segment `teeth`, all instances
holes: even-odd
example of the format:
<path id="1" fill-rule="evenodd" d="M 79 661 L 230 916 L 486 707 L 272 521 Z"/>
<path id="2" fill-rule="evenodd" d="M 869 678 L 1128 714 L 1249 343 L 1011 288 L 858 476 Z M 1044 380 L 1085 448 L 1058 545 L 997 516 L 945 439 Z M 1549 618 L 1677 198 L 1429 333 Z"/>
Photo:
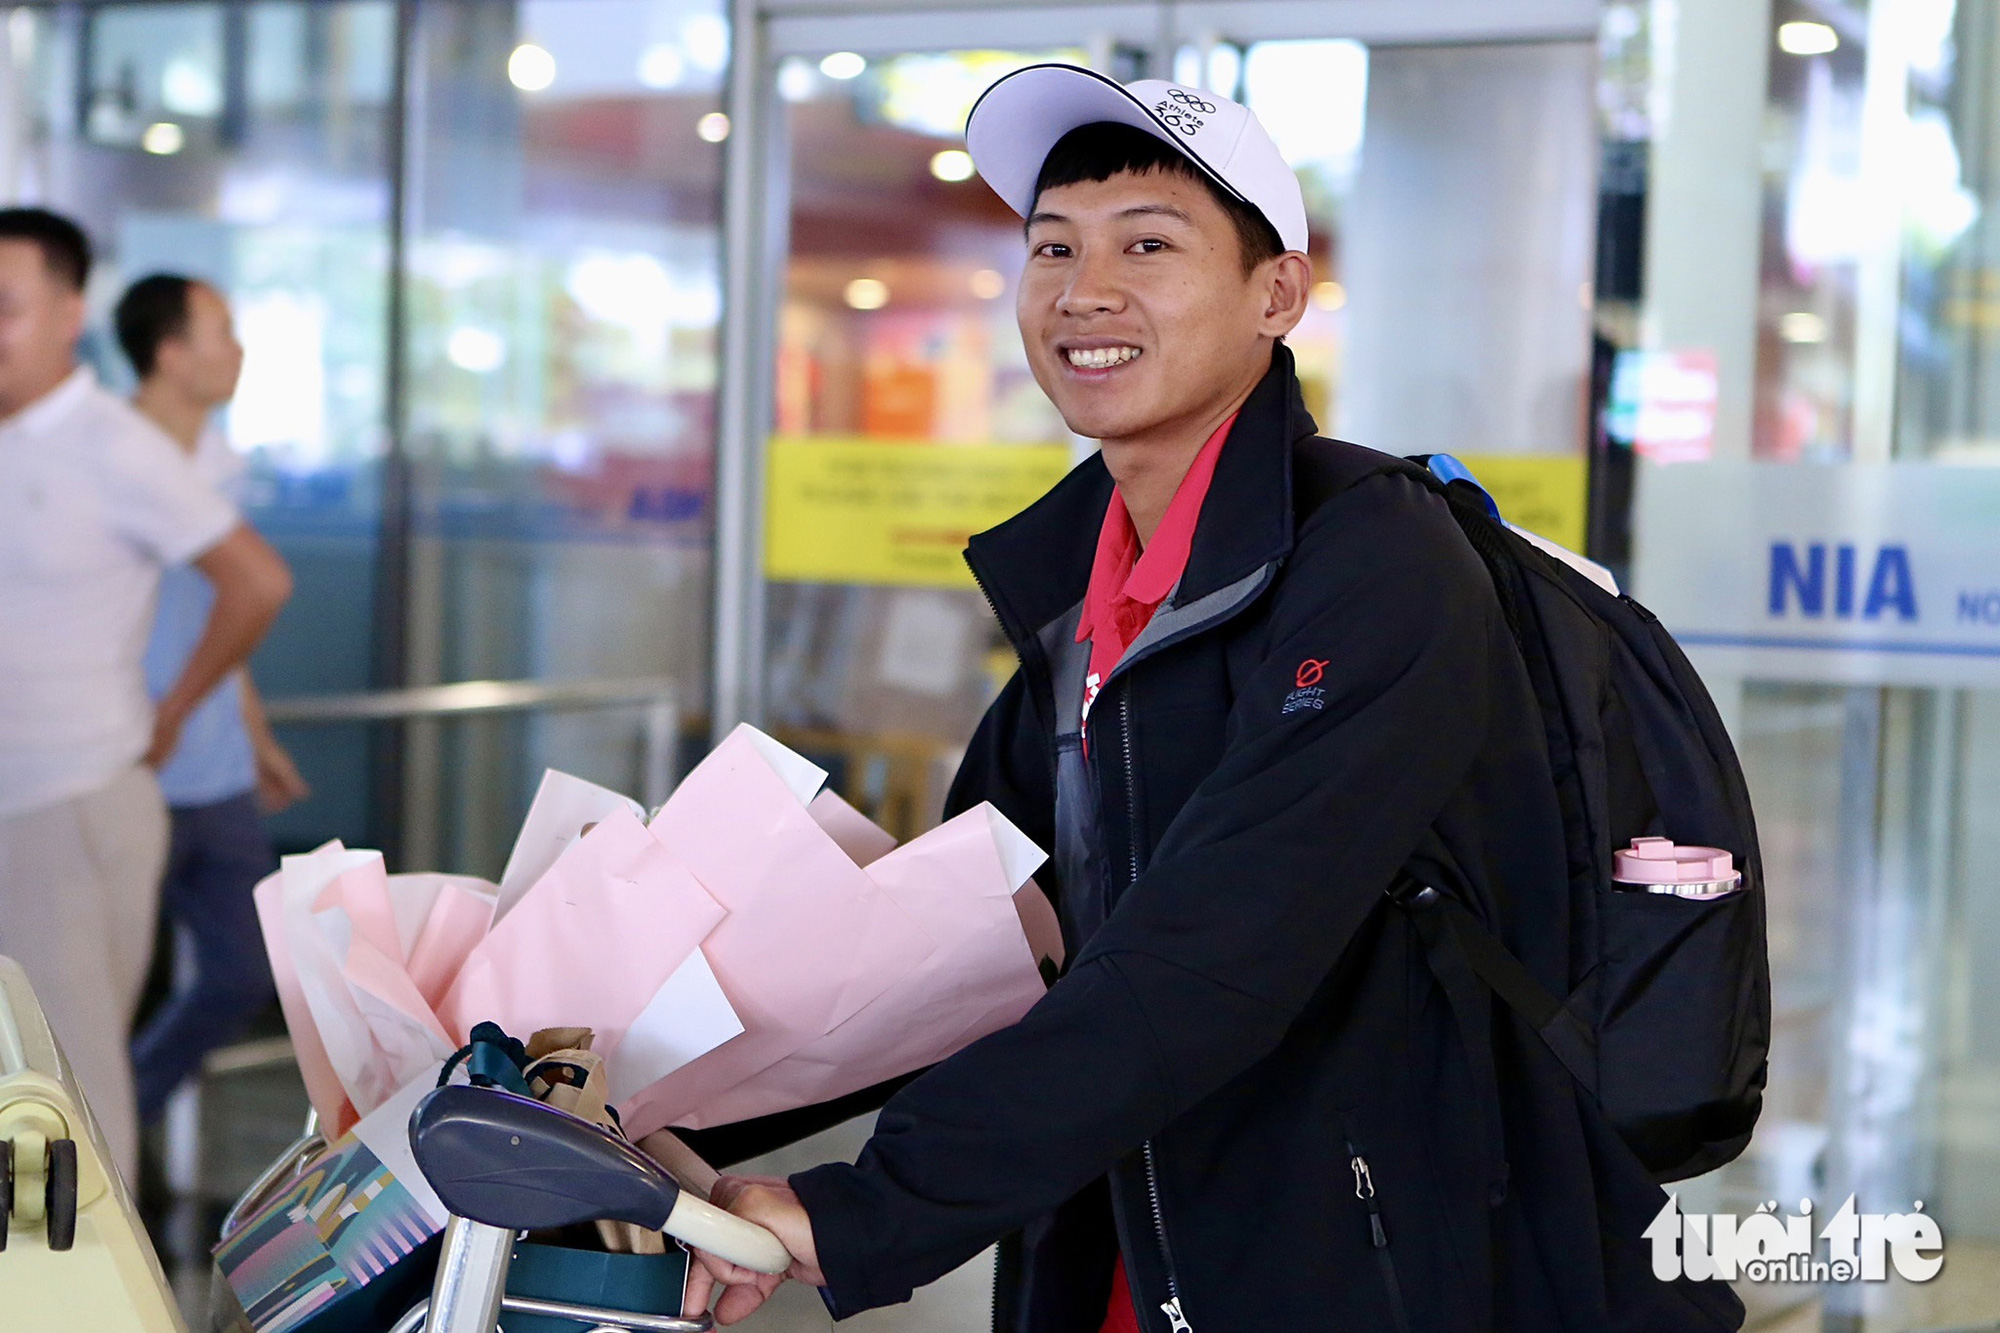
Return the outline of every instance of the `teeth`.
<path id="1" fill-rule="evenodd" d="M 1086 349 L 1070 349 L 1066 354 L 1072 367 L 1095 369 L 1107 368 L 1128 362 L 1141 354 L 1141 349 L 1129 346 Z"/>

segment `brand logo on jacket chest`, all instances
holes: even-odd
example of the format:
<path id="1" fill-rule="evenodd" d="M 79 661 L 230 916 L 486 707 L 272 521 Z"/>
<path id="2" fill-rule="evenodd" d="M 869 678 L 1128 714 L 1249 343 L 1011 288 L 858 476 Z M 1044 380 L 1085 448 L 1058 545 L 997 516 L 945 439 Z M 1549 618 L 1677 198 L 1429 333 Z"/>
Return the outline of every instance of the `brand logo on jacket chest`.
<path id="1" fill-rule="evenodd" d="M 1325 705 L 1325 691 L 1320 684 L 1324 677 L 1325 668 L 1330 664 L 1330 659 L 1308 659 L 1301 663 L 1295 674 L 1295 687 L 1286 697 L 1281 707 L 1281 715 L 1288 715 L 1301 711 L 1321 711 Z"/>

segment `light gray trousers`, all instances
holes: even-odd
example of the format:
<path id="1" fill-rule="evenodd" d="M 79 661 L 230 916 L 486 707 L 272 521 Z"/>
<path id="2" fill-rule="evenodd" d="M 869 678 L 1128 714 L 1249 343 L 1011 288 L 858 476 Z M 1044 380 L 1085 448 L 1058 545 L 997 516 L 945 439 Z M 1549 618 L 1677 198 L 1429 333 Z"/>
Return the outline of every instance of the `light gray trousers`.
<path id="1" fill-rule="evenodd" d="M 138 1130 L 129 1047 L 130 1030 L 152 955 L 159 891 L 170 836 L 167 811 L 152 771 L 136 765 L 99 789 L 47 807 L 0 818 L 0 952 L 22 964 L 121 1173 L 136 1188 Z"/>

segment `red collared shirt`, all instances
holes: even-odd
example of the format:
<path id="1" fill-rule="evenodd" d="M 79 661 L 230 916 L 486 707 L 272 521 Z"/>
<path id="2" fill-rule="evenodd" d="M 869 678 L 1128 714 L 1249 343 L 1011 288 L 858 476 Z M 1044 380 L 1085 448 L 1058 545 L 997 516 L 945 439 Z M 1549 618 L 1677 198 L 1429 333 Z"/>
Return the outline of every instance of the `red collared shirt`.
<path id="1" fill-rule="evenodd" d="M 1123 497 L 1114 489 L 1103 520 L 1076 641 L 1092 644 L 1081 709 L 1083 725 L 1102 684 L 1184 574 L 1196 525 L 1221 451 L 1237 416 L 1232 413 L 1204 443 L 1179 485 L 1151 541 L 1142 550 Z M 1121 1258 L 1117 1267 L 1102 1333 L 1140 1333 Z"/>
<path id="2" fill-rule="evenodd" d="M 1083 724 L 1104 681 L 1184 574 L 1193 536 L 1220 452 L 1237 417 L 1232 413 L 1204 443 L 1179 485 L 1150 543 L 1142 550 L 1123 497 L 1114 489 L 1103 521 L 1076 640 L 1092 644 L 1081 707 Z"/>

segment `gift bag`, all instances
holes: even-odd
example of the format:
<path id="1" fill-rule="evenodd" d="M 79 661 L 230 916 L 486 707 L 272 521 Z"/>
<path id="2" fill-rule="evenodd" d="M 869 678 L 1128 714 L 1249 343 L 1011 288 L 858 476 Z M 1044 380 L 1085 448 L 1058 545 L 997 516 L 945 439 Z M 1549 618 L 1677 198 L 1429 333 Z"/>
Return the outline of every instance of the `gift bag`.
<path id="1" fill-rule="evenodd" d="M 430 1290 L 440 1235 L 449 1215 L 425 1183 L 409 1152 L 407 1125 L 415 1104 L 436 1083 L 435 1074 L 412 1082 L 332 1144 L 213 1250 L 217 1267 L 240 1311 L 231 1328 L 259 1333 L 380 1333 Z"/>

